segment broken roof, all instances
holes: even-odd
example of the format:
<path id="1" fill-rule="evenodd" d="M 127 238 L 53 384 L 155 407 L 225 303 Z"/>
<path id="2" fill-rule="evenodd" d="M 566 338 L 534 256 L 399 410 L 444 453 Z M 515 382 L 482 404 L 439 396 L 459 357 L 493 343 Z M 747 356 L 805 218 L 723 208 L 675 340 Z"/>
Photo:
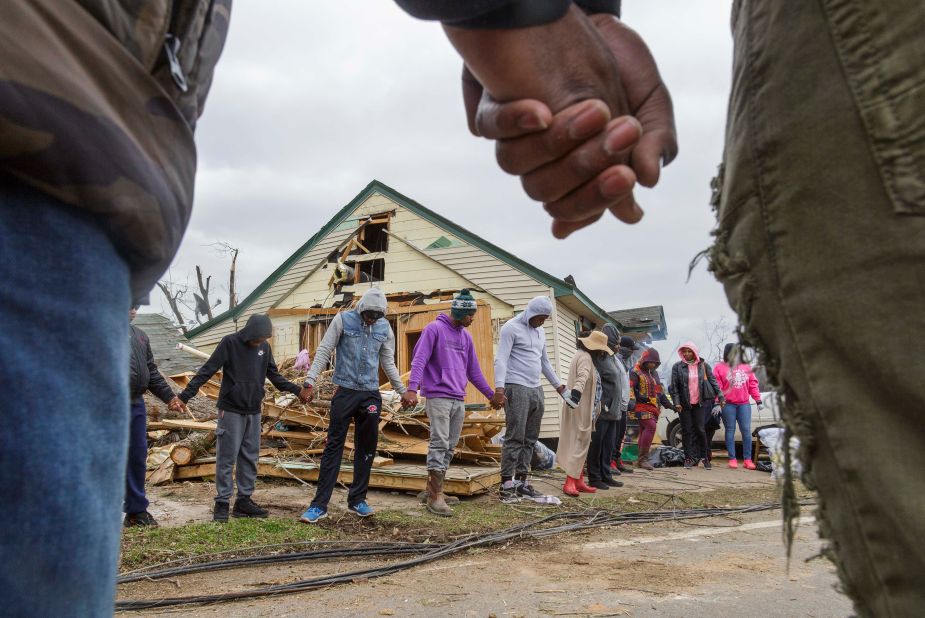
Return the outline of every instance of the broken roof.
<path id="1" fill-rule="evenodd" d="M 379 193 L 397 204 L 450 233 L 461 240 L 476 247 L 497 258 L 539 282 L 552 288 L 556 297 L 575 301 L 603 322 L 611 321 L 611 317 L 576 287 L 571 286 L 563 280 L 553 276 L 491 243 L 377 180 L 373 180 L 315 234 L 235 307 L 217 316 L 212 320 L 189 331 L 186 336 L 192 338 L 229 319 L 235 319 L 259 298 L 307 253 L 329 234 L 348 219 L 358 206 L 375 193 Z"/>
<path id="2" fill-rule="evenodd" d="M 201 364 L 202 360 L 176 349 L 176 343 L 188 343 L 177 326 L 168 318 L 160 314 L 148 313 L 138 313 L 132 324 L 148 334 L 155 362 L 163 375 L 168 376 L 187 371 L 196 371 Z"/>
<path id="3" fill-rule="evenodd" d="M 653 341 L 667 340 L 667 324 L 663 307 L 659 305 L 611 311 L 607 314 L 622 326 L 622 331 L 628 334 L 639 333 L 648 333 Z"/>

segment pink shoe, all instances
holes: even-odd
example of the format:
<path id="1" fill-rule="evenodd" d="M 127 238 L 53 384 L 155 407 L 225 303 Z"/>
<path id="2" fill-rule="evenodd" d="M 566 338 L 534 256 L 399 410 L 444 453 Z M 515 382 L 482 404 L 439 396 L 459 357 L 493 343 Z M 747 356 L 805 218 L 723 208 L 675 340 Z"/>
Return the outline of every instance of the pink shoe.
<path id="1" fill-rule="evenodd" d="M 728 467 L 732 469 L 734 469 L 738 468 L 738 463 L 736 459 L 735 458 L 731 458 L 728 462 Z"/>
<path id="2" fill-rule="evenodd" d="M 754 470 L 757 468 L 756 467 L 752 460 L 748 459 L 747 459 L 745 460 L 744 461 L 744 467 L 749 470 Z"/>

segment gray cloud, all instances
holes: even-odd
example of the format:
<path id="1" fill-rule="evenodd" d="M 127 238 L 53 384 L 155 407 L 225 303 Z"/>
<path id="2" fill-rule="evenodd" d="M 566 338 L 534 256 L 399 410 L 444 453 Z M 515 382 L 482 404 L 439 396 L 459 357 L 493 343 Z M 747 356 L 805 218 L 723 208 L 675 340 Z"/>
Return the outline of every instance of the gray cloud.
<path id="1" fill-rule="evenodd" d="M 703 320 L 733 319 L 720 286 L 701 268 L 686 282 L 689 258 L 708 245 L 713 216 L 709 208 L 709 182 L 721 157 L 731 55 L 728 1 L 700 0 L 624 1 L 624 19 L 644 36 L 654 53 L 674 98 L 681 145 L 679 158 L 665 170 L 658 188 L 637 193 L 648 215 L 637 226 L 625 226 L 610 217 L 562 242 L 552 238 L 543 208 L 522 194 L 518 180 L 501 172 L 494 163 L 492 143 L 468 135 L 459 90 L 460 61 L 436 24 L 415 21 L 386 0 L 328 4 L 277 0 L 272 3 L 236 3 L 228 43 L 196 138 L 201 150 L 193 221 L 170 271 L 174 279 L 184 280 L 197 263 L 214 275 L 219 289 L 226 284 L 228 260 L 206 245 L 222 239 L 240 247 L 239 291 L 247 294 L 374 177 L 556 276 L 574 275 L 582 289 L 607 309 L 653 304 L 665 305 L 671 341 L 659 346 L 667 359 L 678 338 L 701 340 Z M 165 309 L 157 292 L 153 309 Z"/>

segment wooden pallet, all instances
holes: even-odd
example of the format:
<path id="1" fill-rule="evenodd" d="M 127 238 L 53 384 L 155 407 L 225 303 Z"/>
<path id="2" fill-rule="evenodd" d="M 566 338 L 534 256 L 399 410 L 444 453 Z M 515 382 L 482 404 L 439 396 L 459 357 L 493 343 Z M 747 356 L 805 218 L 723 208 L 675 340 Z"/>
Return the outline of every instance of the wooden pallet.
<path id="1" fill-rule="evenodd" d="M 448 494 L 470 496 L 485 492 L 500 482 L 500 471 L 499 467 L 473 466 L 451 466 L 446 476 L 443 490 Z M 425 489 L 427 480 L 426 466 L 402 462 L 398 462 L 382 467 L 372 468 L 369 486 L 375 488 L 417 492 Z M 318 480 L 319 464 L 310 462 L 288 462 L 262 457 L 258 461 L 258 475 L 264 477 L 287 478 L 314 482 Z M 215 457 L 198 459 L 190 465 L 176 467 L 174 480 L 194 479 L 215 476 Z M 341 465 L 338 480 L 345 485 L 351 483 L 353 478 L 353 465 L 348 463 Z"/>

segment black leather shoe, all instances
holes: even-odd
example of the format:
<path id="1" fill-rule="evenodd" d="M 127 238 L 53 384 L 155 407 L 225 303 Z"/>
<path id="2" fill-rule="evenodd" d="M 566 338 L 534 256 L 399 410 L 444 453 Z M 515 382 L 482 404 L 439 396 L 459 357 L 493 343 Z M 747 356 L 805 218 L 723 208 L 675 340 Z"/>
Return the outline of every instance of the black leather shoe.
<path id="1" fill-rule="evenodd" d="M 146 511 L 138 513 L 132 513 L 126 514 L 123 523 L 125 527 L 145 526 L 158 527 L 158 523 L 151 514 Z"/>
<path id="2" fill-rule="evenodd" d="M 603 481 L 599 480 L 595 480 L 588 483 L 590 486 L 600 490 L 609 490 L 610 486 Z"/>
<path id="3" fill-rule="evenodd" d="M 621 487 L 625 484 L 612 478 L 611 478 L 609 479 L 604 479 L 604 483 L 611 487 Z"/>
<path id="4" fill-rule="evenodd" d="M 250 497 L 239 497 L 236 501 L 232 512 L 232 516 L 238 518 L 264 518 L 268 517 L 269 511 L 255 504 Z"/>
<path id="5" fill-rule="evenodd" d="M 213 521 L 223 523 L 227 522 L 229 517 L 229 506 L 228 502 L 217 501 L 214 505 L 213 516 Z"/>

